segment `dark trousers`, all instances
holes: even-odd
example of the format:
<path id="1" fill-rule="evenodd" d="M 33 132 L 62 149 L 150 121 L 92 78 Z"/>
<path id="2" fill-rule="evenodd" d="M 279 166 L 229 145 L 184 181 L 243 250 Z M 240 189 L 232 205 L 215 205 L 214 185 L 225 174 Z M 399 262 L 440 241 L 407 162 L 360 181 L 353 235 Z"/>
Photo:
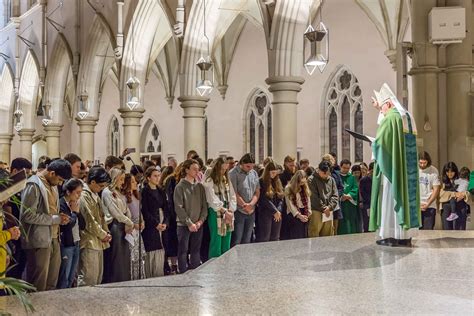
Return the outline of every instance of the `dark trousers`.
<path id="1" fill-rule="evenodd" d="M 9 270 L 7 271 L 6 276 L 18 279 L 22 279 L 23 273 L 25 269 L 27 259 L 25 250 L 23 250 L 21 244 L 21 240 L 12 240 L 8 243 L 12 251 L 13 255 L 13 259 L 10 264 L 10 266 L 14 266 Z M 12 265 L 15 264 L 15 266 Z"/>
<path id="2" fill-rule="evenodd" d="M 443 230 L 466 230 L 467 213 L 468 207 L 467 203 L 460 201 L 456 203 L 455 211 L 459 218 L 453 221 L 446 221 L 447 217 L 451 214 L 452 209 L 450 203 L 448 202 L 442 204 L 442 212 L 441 214 L 443 226 Z"/>
<path id="3" fill-rule="evenodd" d="M 180 273 L 186 272 L 189 268 L 193 269 L 198 267 L 201 263 L 200 253 L 203 233 L 203 229 L 202 227 L 196 232 L 190 232 L 187 226 L 177 226 L 178 248 L 178 268 Z M 190 255 L 189 266 L 188 265 L 188 251 Z"/>
<path id="4" fill-rule="evenodd" d="M 275 241 L 279 240 L 281 225 L 282 224 L 281 220 L 278 222 L 275 221 L 272 213 L 257 210 L 257 229 L 258 233 L 257 238 L 257 242 Z"/>
<path id="5" fill-rule="evenodd" d="M 202 227 L 203 233 L 201 245 L 200 255 L 202 263 L 206 262 L 209 258 L 209 251 L 210 239 L 211 239 L 210 235 L 210 231 L 208 222 L 207 220 L 203 223 Z"/>
<path id="6" fill-rule="evenodd" d="M 434 208 L 427 208 L 426 210 L 421 212 L 422 218 L 422 227 L 419 229 L 428 230 L 433 230 L 435 225 L 436 211 L 436 209 Z"/>
<path id="7" fill-rule="evenodd" d="M 361 216 L 362 232 L 369 232 L 369 216 L 370 208 L 371 207 L 367 208 L 363 206 L 359 208 Z"/>
<path id="8" fill-rule="evenodd" d="M 231 245 L 232 247 L 239 244 L 246 244 L 251 242 L 252 235 L 255 221 L 255 211 L 251 214 L 244 214 L 239 211 L 235 211 L 234 214 L 235 218 L 234 223 L 234 230 L 232 236 L 232 240 Z"/>
<path id="9" fill-rule="evenodd" d="M 307 238 L 308 236 L 308 222 L 304 223 L 302 222 L 291 214 L 288 214 L 287 219 L 288 217 L 289 230 L 288 228 L 289 235 L 289 239 L 296 239 Z"/>

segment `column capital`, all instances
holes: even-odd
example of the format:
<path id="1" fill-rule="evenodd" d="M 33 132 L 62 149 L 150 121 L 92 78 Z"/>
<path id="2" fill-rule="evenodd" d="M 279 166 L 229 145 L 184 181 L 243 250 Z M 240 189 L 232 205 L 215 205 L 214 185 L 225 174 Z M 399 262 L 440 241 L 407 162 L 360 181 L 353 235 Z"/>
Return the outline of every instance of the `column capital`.
<path id="1" fill-rule="evenodd" d="M 178 96 L 178 100 L 181 104 L 180 105 L 183 109 L 190 108 L 201 108 L 205 109 L 207 106 L 207 102 L 209 102 L 210 98 L 206 97 L 196 96 L 180 96 L 179 98 Z"/>
<path id="2" fill-rule="evenodd" d="M 306 80 L 302 77 L 294 76 L 273 76 L 266 79 L 265 82 L 270 86 L 269 89 L 270 92 L 279 91 L 293 91 L 297 92 L 301 91 L 301 86 L 305 81 Z"/>
<path id="3" fill-rule="evenodd" d="M 412 67 L 408 73 L 408 75 L 412 76 L 421 74 L 425 74 L 432 73 L 436 74 L 441 72 L 441 70 L 439 67 L 435 66 L 421 66 L 419 67 Z"/>
<path id="4" fill-rule="evenodd" d="M 121 108 L 117 110 L 119 112 L 121 117 L 125 119 L 128 118 L 136 118 L 141 119 L 143 116 L 144 111 L 145 113 L 145 109 L 141 108 L 136 109 L 132 111 L 126 108 Z"/>
<path id="5" fill-rule="evenodd" d="M 92 120 L 77 120 L 77 122 L 78 126 L 82 127 L 86 126 L 90 126 L 95 127 L 97 124 L 98 120 L 94 120 L 96 119 Z"/>
<path id="6" fill-rule="evenodd" d="M 36 129 L 28 129 L 24 128 L 26 129 L 20 129 L 22 130 L 18 131 L 18 136 L 19 134 L 20 138 L 32 138 L 34 136 L 35 130 Z"/>
<path id="7" fill-rule="evenodd" d="M 51 132 L 49 131 L 56 132 L 61 132 L 64 125 L 55 123 L 57 124 L 49 124 L 43 127 L 45 132 Z"/>
<path id="8" fill-rule="evenodd" d="M 13 138 L 14 135 L 9 133 L 5 133 L 7 134 L 0 134 L 0 144 L 4 144 L 7 143 L 9 144 Z"/>

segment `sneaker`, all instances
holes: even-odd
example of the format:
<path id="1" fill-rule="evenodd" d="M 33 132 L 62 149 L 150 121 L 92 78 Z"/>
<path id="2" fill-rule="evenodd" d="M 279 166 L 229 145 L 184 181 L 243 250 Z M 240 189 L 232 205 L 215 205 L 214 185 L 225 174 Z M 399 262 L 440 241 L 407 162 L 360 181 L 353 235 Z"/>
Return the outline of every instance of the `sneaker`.
<path id="1" fill-rule="evenodd" d="M 445 219 L 448 221 L 453 221 L 459 218 L 459 216 L 457 214 L 453 213 L 452 213 Z"/>

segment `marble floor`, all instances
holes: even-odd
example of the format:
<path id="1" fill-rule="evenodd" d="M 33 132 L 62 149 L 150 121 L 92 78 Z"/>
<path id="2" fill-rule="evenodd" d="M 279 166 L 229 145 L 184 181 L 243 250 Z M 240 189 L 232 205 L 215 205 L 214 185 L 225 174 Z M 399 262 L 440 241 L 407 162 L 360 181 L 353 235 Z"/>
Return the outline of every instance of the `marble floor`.
<path id="1" fill-rule="evenodd" d="M 183 275 L 128 282 L 102 286 L 53 291 L 33 294 L 31 298 L 38 315 L 191 315 L 206 314 L 229 315 L 262 314 L 291 315 L 338 314 L 362 315 L 371 314 L 418 314 L 474 315 L 474 231 L 420 231 L 413 248 L 388 248 L 375 245 L 373 234 L 362 234 L 246 245 L 236 247 L 221 257 Z M 0 309 L 21 316 L 25 312 L 14 298 L 0 298 Z"/>

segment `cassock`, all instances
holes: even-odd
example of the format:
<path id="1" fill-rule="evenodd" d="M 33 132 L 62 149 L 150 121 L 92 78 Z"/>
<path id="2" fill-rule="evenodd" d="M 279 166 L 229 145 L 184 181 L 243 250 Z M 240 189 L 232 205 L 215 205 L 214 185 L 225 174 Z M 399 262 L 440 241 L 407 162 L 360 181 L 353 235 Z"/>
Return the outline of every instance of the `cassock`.
<path id="1" fill-rule="evenodd" d="M 359 233 L 360 231 L 360 225 L 358 203 L 359 189 L 355 177 L 350 173 L 345 175 L 341 174 L 341 176 L 344 186 L 344 194 L 350 196 L 351 200 L 341 201 L 341 208 L 343 215 L 343 219 L 339 221 L 338 228 L 338 235 L 346 234 Z"/>

